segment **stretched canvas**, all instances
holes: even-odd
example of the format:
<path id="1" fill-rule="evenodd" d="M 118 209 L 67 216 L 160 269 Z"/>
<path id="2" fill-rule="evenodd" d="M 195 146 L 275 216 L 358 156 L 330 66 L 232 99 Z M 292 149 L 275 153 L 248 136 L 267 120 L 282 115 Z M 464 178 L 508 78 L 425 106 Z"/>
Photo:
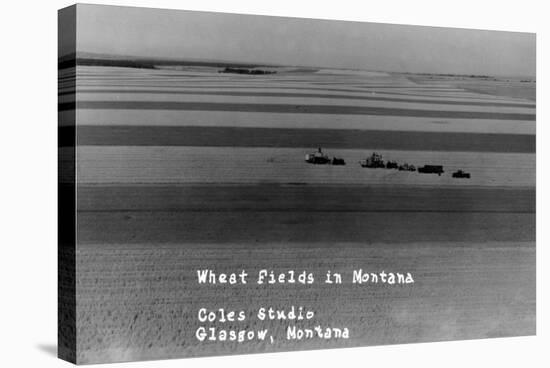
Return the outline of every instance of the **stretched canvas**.
<path id="1" fill-rule="evenodd" d="M 535 34 L 522 33 L 78 4 L 59 11 L 59 347 L 59 358 L 79 364 L 487 338 L 535 334 L 535 151 L 536 113 Z"/>

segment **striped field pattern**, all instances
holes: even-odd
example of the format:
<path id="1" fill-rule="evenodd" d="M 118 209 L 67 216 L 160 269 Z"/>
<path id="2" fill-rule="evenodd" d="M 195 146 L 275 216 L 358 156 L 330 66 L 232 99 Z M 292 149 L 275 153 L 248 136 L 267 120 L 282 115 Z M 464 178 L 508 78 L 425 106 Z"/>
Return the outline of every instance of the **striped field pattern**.
<path id="1" fill-rule="evenodd" d="M 78 65 L 76 91 L 62 87 L 72 78 L 60 73 L 60 116 L 76 109 L 78 216 L 77 301 L 79 362 L 88 363 L 189 356 L 478 338 L 534 334 L 535 330 L 535 158 L 536 107 L 534 99 L 476 92 L 476 80 L 459 81 L 379 72 L 281 67 L 272 75 L 242 75 L 223 73 L 212 67 L 144 69 Z M 322 276 L 328 269 L 348 275 L 354 268 L 413 272 L 415 285 L 397 288 L 316 285 L 307 289 L 298 285 L 273 286 L 203 287 L 196 284 L 195 271 L 201 267 L 231 272 L 246 269 L 251 275 L 261 269 L 312 271 Z M 226 323 L 220 328 L 270 328 L 274 343 L 256 341 L 244 343 L 199 342 L 194 335 L 199 324 L 196 314 L 200 307 L 245 310 L 249 315 L 245 323 Z M 315 311 L 315 320 L 304 324 L 351 328 L 350 340 L 286 340 L 287 321 L 260 322 L 252 315 L 259 306 L 287 307 L 299 304 Z M 357 163 L 375 151 L 399 163 L 444 165 L 442 176 L 392 170 L 363 168 Z M 304 155 L 318 148 L 346 160 L 346 166 L 305 164 Z M 493 89 L 523 88 L 522 82 L 498 80 Z M 472 174 L 472 179 L 454 179 L 450 174 L 460 168 Z M 61 126 L 60 142 L 75 131 Z"/>

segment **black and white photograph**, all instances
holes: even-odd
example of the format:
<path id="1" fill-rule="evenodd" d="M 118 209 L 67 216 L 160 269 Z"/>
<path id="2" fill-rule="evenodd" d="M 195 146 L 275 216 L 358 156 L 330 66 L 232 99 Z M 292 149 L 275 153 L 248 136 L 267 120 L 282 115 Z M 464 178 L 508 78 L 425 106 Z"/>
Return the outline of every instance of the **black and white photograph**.
<path id="1" fill-rule="evenodd" d="M 75 247 L 60 245 L 60 357 L 84 364 L 122 361 L 534 335 L 536 331 L 535 233 L 536 197 L 536 39 L 533 33 L 490 31 L 78 4 L 60 11 L 60 20 L 76 28 L 74 33 L 60 34 L 59 101 L 60 186 L 75 199 Z M 72 286 L 75 305 L 65 297 Z"/>
<path id="2" fill-rule="evenodd" d="M 280 0 L 276 2 L 203 0 L 122 0 L 87 3 L 29 1 L 3 5 L 2 39 L 3 101 L 3 191 L 1 346 L 0 366 L 59 367 L 104 364 L 114 367 L 268 368 L 295 367 L 387 368 L 546 367 L 548 339 L 547 231 L 548 129 L 548 22 L 542 5 L 532 1 L 449 1 L 325 2 Z"/>

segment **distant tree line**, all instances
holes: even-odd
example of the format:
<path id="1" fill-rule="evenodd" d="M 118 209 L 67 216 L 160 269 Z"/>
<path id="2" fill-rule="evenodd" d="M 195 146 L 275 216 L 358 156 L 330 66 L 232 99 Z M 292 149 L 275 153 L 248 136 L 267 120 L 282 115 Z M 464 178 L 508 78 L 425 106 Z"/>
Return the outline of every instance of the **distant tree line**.
<path id="1" fill-rule="evenodd" d="M 58 69 L 70 68 L 77 65 L 84 66 L 99 66 L 122 67 L 149 69 L 157 69 L 168 66 L 184 67 L 185 66 L 198 66 L 218 68 L 225 68 L 226 72 L 238 72 L 233 70 L 244 70 L 243 74 L 270 74 L 275 72 L 253 69 L 260 65 L 246 64 L 245 63 L 239 64 L 234 62 L 214 61 L 158 59 L 150 58 L 117 58 L 89 57 L 77 56 L 73 53 L 68 55 L 58 58 Z"/>
<path id="2" fill-rule="evenodd" d="M 277 72 L 275 71 L 264 70 L 258 69 L 236 68 L 237 67 L 227 67 L 222 70 L 219 71 L 219 73 L 225 73 L 244 74 L 257 75 L 274 74 Z"/>
<path id="3" fill-rule="evenodd" d="M 155 69 L 155 65 L 151 62 L 144 61 L 140 60 L 120 59 L 105 59 L 83 58 L 77 58 L 76 64 L 84 66 L 99 66 L 122 67 L 126 67 L 146 69 Z"/>

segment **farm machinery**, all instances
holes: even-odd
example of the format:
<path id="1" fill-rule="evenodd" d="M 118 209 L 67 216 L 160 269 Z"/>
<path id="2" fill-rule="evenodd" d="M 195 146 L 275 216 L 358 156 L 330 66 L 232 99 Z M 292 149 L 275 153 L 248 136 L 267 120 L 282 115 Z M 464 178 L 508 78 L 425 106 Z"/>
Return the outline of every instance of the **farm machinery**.
<path id="1" fill-rule="evenodd" d="M 438 174 L 440 177 L 443 172 L 444 174 L 443 166 L 441 165 L 425 165 L 423 166 L 418 168 L 418 172 L 420 173 L 431 174 Z"/>
<path id="2" fill-rule="evenodd" d="M 334 157 L 331 160 L 328 155 L 324 154 L 321 147 L 319 147 L 317 151 L 312 153 L 309 153 L 305 155 L 305 160 L 307 163 L 314 164 L 325 164 L 340 165 L 344 165 L 346 164 L 344 158 Z"/>
<path id="3" fill-rule="evenodd" d="M 362 160 L 359 162 L 362 167 L 369 168 L 377 168 L 396 169 L 400 171 L 415 171 L 417 170 L 415 166 L 411 164 L 406 163 L 400 164 L 396 161 L 392 160 L 385 162 L 384 161 L 381 154 L 374 152 L 364 160 Z"/>
<path id="4" fill-rule="evenodd" d="M 455 171 L 457 172 L 452 173 L 452 177 L 455 178 L 465 178 L 469 179 L 471 178 L 471 174 L 466 172 L 462 170 Z"/>
<path id="5" fill-rule="evenodd" d="M 388 161 L 386 164 L 386 168 L 389 169 L 398 169 L 399 166 L 397 162 L 395 161 Z"/>
<path id="6" fill-rule="evenodd" d="M 418 172 L 425 174 L 436 174 L 440 176 L 444 173 L 444 169 L 442 165 L 426 165 L 418 167 L 408 163 L 399 164 L 396 160 L 390 160 L 385 162 L 381 154 L 374 152 L 365 159 L 358 162 L 363 168 L 379 168 L 392 169 L 400 171 Z M 320 146 L 317 151 L 305 155 L 305 162 L 312 164 L 345 165 L 347 164 L 343 158 L 335 157 L 331 158 L 323 152 Z M 471 178 L 471 174 L 463 170 L 459 170 L 452 173 L 452 178 Z"/>
<path id="7" fill-rule="evenodd" d="M 414 165 L 406 163 L 399 165 L 398 170 L 401 171 L 416 171 L 416 167 Z"/>
<path id="8" fill-rule="evenodd" d="M 386 165 L 383 160 L 381 155 L 375 152 L 373 152 L 370 157 L 368 157 L 364 160 L 359 161 L 359 162 L 362 167 L 369 168 L 386 168 Z"/>

